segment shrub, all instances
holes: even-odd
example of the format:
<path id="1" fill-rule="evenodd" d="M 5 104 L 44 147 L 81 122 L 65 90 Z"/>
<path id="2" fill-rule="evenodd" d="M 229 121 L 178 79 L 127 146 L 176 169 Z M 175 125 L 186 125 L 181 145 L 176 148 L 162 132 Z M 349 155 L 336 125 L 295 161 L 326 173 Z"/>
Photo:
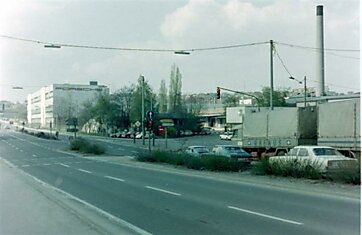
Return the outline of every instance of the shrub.
<path id="1" fill-rule="evenodd" d="M 160 151 L 154 151 L 150 153 L 144 153 L 137 156 L 136 159 L 140 161 L 147 162 L 157 162 L 170 164 L 175 165 L 184 166 L 191 169 L 199 170 L 222 171 L 232 171 L 237 172 L 245 169 L 246 167 L 245 163 L 239 162 L 233 159 L 221 156 L 210 155 L 198 157 L 191 156 L 185 153 L 172 152 Z"/>
<path id="2" fill-rule="evenodd" d="M 283 160 L 279 160 L 271 162 L 267 160 L 262 160 L 256 163 L 253 167 L 252 172 L 255 174 L 263 175 L 267 175 L 288 176 L 298 178 L 319 179 L 322 177 L 322 173 L 320 171 L 320 165 L 318 162 L 314 162 L 310 160 L 306 160 L 302 161 L 295 159 L 287 159 Z"/>
<path id="3" fill-rule="evenodd" d="M 97 144 L 89 141 L 83 138 L 77 138 L 70 141 L 70 150 L 77 151 L 85 153 L 89 153 L 98 155 L 101 154 L 105 153 L 105 149 L 104 147 Z"/>
<path id="4" fill-rule="evenodd" d="M 359 164 L 356 168 L 350 169 L 344 169 L 339 171 L 327 173 L 327 179 L 332 181 L 341 182 L 349 184 L 360 185 L 361 183 L 361 177 L 360 166 Z"/>

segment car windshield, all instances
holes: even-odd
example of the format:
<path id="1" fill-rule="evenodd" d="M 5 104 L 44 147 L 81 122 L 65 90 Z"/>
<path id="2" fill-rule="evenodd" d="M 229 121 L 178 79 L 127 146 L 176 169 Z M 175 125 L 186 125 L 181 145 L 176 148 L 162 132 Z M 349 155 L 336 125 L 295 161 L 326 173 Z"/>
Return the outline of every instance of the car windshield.
<path id="1" fill-rule="evenodd" d="M 315 148 L 314 147 L 313 152 L 316 156 L 342 156 L 342 154 L 336 150 L 332 148 Z"/>
<path id="2" fill-rule="evenodd" d="M 236 147 L 232 146 L 230 147 L 225 147 L 225 151 L 226 150 L 231 153 L 237 153 L 244 152 L 240 147 Z"/>
<path id="3" fill-rule="evenodd" d="M 206 148 L 204 147 L 195 147 L 194 150 L 199 153 L 206 153 L 210 151 Z"/>

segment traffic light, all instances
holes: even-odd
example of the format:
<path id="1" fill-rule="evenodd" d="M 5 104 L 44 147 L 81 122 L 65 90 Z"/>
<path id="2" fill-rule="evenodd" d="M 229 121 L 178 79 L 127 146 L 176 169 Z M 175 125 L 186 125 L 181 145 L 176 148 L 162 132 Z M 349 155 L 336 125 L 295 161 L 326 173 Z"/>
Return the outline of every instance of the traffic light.
<path id="1" fill-rule="evenodd" d="M 220 99 L 220 87 L 217 87 L 216 95 L 217 99 Z"/>

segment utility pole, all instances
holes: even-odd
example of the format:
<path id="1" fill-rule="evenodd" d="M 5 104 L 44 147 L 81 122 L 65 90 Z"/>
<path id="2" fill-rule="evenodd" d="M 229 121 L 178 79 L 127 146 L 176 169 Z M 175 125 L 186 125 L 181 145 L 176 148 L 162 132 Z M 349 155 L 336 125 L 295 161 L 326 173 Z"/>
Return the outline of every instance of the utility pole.
<path id="1" fill-rule="evenodd" d="M 274 45 L 273 40 L 270 40 L 270 109 L 273 110 L 273 93 L 274 89 L 273 84 L 273 57 Z"/>
<path id="2" fill-rule="evenodd" d="M 145 116 L 145 112 L 144 95 L 144 76 L 141 75 L 140 77 L 141 79 L 141 86 L 142 90 L 141 88 L 142 93 L 141 91 L 142 95 L 141 93 L 142 99 L 142 112 L 141 110 L 142 114 L 141 113 L 142 122 L 141 120 L 142 126 L 142 141 L 144 146 L 145 144 L 145 128 L 144 124 Z"/>
<path id="3" fill-rule="evenodd" d="M 304 106 L 306 109 L 307 105 L 306 101 L 307 93 L 307 89 L 306 80 L 306 76 L 304 76 Z"/>

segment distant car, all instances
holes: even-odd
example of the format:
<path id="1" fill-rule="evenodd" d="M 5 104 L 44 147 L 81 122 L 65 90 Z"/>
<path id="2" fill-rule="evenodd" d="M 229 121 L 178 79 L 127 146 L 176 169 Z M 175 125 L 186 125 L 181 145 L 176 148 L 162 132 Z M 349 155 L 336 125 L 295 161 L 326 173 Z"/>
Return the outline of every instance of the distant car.
<path id="1" fill-rule="evenodd" d="M 242 161 L 247 163 L 251 163 L 252 159 L 252 156 L 238 145 L 215 145 L 212 151 L 215 155 L 218 155 L 228 157 Z"/>
<path id="2" fill-rule="evenodd" d="M 143 135 L 142 136 L 142 132 L 137 134 L 136 134 L 135 138 L 137 139 L 141 139 Z M 145 139 L 148 139 L 149 138 L 149 134 L 147 132 L 145 135 Z"/>
<path id="3" fill-rule="evenodd" d="M 201 129 L 200 134 L 203 135 L 210 135 L 211 133 L 211 128 L 210 128 L 205 127 Z"/>
<path id="4" fill-rule="evenodd" d="M 229 132 L 225 132 L 225 133 L 219 135 L 220 139 L 223 140 L 231 140 L 233 136 L 233 133 Z"/>
<path id="5" fill-rule="evenodd" d="M 354 168 L 359 164 L 357 159 L 350 158 L 346 157 L 339 152 L 335 149 L 331 147 L 325 146 L 296 146 L 289 151 L 287 155 L 283 156 L 278 156 L 270 157 L 269 160 L 271 162 L 282 161 L 286 161 L 291 159 L 295 159 L 301 162 L 306 161 L 310 161 L 318 167 L 321 172 L 336 171 L 344 169 Z"/>
<path id="6" fill-rule="evenodd" d="M 190 146 L 186 149 L 186 153 L 187 153 L 194 156 L 199 156 L 203 155 L 208 154 L 210 153 L 209 149 L 208 149 L 204 146 Z"/>

